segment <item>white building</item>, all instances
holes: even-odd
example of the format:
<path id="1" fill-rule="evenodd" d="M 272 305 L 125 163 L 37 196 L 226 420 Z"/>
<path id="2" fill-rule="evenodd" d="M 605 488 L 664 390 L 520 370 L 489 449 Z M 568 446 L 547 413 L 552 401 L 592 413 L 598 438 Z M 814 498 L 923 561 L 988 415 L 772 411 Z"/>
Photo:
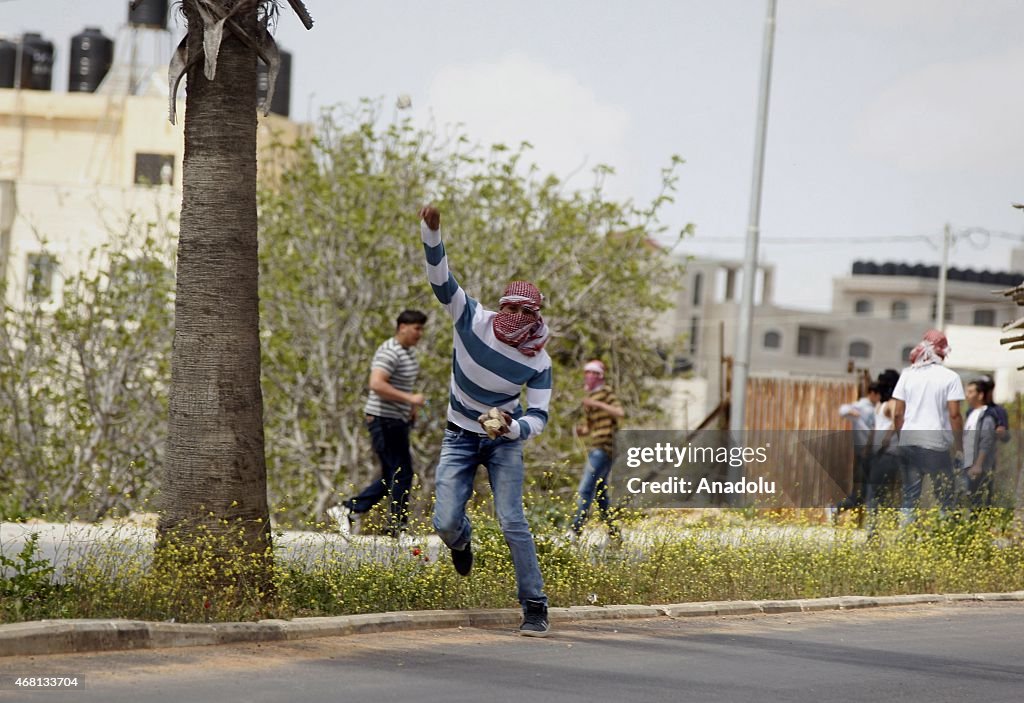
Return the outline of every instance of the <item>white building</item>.
<path id="1" fill-rule="evenodd" d="M 139 94 L 114 93 L 55 93 L 47 91 L 0 89 L 0 279 L 6 280 L 8 302 L 17 306 L 27 295 L 58 302 L 62 277 L 78 272 L 92 249 L 110 240 L 113 234 L 125 234 L 130 226 L 163 228 L 175 233 L 181 202 L 184 100 L 179 100 L 177 126 L 168 123 L 167 83 L 153 78 Z M 287 138 L 297 135 L 301 126 L 275 114 L 259 119 L 258 142 L 269 146 L 275 133 Z M 260 174 L 266 176 L 268 152 L 261 151 Z"/>

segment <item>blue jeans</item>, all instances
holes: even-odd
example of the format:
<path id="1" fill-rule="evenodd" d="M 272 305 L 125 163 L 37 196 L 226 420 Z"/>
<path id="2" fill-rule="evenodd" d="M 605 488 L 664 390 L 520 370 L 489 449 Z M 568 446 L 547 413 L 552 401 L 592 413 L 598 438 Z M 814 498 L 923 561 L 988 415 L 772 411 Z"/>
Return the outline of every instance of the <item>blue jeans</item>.
<path id="1" fill-rule="evenodd" d="M 612 466 L 612 457 L 606 450 L 595 448 L 588 451 L 588 460 L 578 490 L 577 509 L 572 524 L 572 530 L 578 534 L 582 531 L 588 513 L 595 498 L 602 518 L 610 527 L 612 524 L 607 480 Z"/>
<path id="2" fill-rule="evenodd" d="M 410 429 L 409 423 L 399 419 L 371 416 L 367 424 L 371 439 L 371 443 L 381 465 L 381 478 L 371 483 L 358 495 L 342 503 L 356 514 L 365 513 L 386 496 L 390 496 L 390 517 L 388 530 L 393 533 L 404 528 L 408 520 L 408 505 L 413 479 L 412 463 L 409 439 Z"/>
<path id="3" fill-rule="evenodd" d="M 954 506 L 954 476 L 951 456 L 947 450 L 936 450 L 910 445 L 899 447 L 901 459 L 901 469 L 903 488 L 902 513 L 904 525 L 913 520 L 913 513 L 919 505 L 924 474 L 931 475 L 933 492 L 943 514 L 948 513 Z"/>
<path id="4" fill-rule="evenodd" d="M 466 506 L 472 494 L 474 479 L 479 465 L 486 467 L 500 527 L 510 550 L 517 580 L 517 598 L 523 606 L 527 600 L 547 602 L 533 538 L 524 514 L 523 501 L 524 466 L 522 440 L 490 439 L 486 436 L 464 431 L 457 432 L 446 429 L 436 473 L 436 494 L 433 525 L 443 542 L 451 549 L 463 549 L 470 543 L 472 528 L 466 513 Z"/>
<path id="5" fill-rule="evenodd" d="M 865 501 L 867 509 L 872 512 L 879 508 L 880 497 L 888 489 L 891 482 L 900 472 L 900 459 L 895 453 L 885 452 L 873 455 L 868 465 L 868 477 L 866 482 Z"/>

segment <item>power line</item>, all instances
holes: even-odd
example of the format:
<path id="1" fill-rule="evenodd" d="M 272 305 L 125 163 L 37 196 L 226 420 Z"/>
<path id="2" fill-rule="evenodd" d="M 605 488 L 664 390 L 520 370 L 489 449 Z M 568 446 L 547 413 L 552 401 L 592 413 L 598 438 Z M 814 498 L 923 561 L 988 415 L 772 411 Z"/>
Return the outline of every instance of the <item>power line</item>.
<path id="1" fill-rule="evenodd" d="M 884 243 L 921 241 L 935 244 L 935 236 L 923 235 L 899 235 L 883 236 L 879 235 L 862 237 L 789 237 L 761 238 L 761 243 L 780 244 L 822 244 L 845 245 L 858 245 L 870 243 Z M 972 238 L 975 234 L 989 237 L 1017 241 L 1024 241 L 1024 234 L 993 230 L 982 228 L 972 227 L 954 233 L 954 239 L 964 237 L 977 247 Z M 743 237 L 716 237 L 695 235 L 690 241 L 734 243 L 742 243 L 747 240 Z"/>

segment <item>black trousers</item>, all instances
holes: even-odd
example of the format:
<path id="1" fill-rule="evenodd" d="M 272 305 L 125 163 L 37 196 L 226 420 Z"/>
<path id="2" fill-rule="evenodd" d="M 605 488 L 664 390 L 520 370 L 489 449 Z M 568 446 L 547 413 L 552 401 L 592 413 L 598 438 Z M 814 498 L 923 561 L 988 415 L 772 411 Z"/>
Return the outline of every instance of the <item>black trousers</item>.
<path id="1" fill-rule="evenodd" d="M 347 500 L 343 504 L 355 513 L 365 513 L 386 496 L 390 496 L 390 517 L 389 530 L 394 531 L 403 528 L 408 522 L 408 503 L 413 480 L 413 473 L 409 438 L 411 425 L 405 421 L 388 417 L 367 416 L 367 425 L 371 438 L 371 443 L 381 465 L 381 478 L 371 483 L 356 496 Z"/>

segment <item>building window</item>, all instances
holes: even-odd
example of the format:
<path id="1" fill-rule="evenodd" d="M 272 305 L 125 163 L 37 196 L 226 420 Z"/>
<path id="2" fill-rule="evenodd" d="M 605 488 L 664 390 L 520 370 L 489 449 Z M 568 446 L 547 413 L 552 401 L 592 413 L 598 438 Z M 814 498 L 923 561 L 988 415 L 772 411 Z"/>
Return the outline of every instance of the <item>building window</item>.
<path id="1" fill-rule="evenodd" d="M 693 276 L 692 305 L 697 306 L 701 304 L 702 298 L 703 274 L 699 272 Z"/>
<path id="2" fill-rule="evenodd" d="M 174 154 L 135 153 L 135 172 L 134 183 L 142 185 L 172 185 L 174 178 Z"/>
<path id="3" fill-rule="evenodd" d="M 868 315 L 872 313 L 873 307 L 871 300 L 862 299 L 855 302 L 855 313 L 858 315 Z"/>
<path id="4" fill-rule="evenodd" d="M 689 346 L 691 355 L 696 355 L 698 351 L 699 337 L 700 318 L 694 315 L 691 319 Z"/>
<path id="5" fill-rule="evenodd" d="M 906 301 L 899 300 L 892 303 L 891 310 L 891 318 L 895 320 L 906 320 L 909 316 L 909 307 Z"/>
<path id="6" fill-rule="evenodd" d="M 866 359 L 870 357 L 871 353 L 871 347 L 870 343 L 863 341 L 855 341 L 850 343 L 849 348 L 849 357 L 857 359 Z"/>
<path id="7" fill-rule="evenodd" d="M 916 345 L 907 345 L 902 348 L 901 353 L 901 360 L 906 363 L 910 363 L 910 355 Z"/>
<path id="8" fill-rule="evenodd" d="M 827 331 L 822 329 L 800 327 L 798 331 L 798 346 L 797 351 L 798 355 L 807 356 L 825 356 L 826 350 Z"/>
<path id="9" fill-rule="evenodd" d="M 764 334 L 763 341 L 763 347 L 767 349 L 777 349 L 781 348 L 781 334 L 776 331 L 769 331 Z"/>
<path id="10" fill-rule="evenodd" d="M 973 320 L 973 324 L 977 326 L 996 326 L 996 310 L 989 308 L 982 308 L 974 310 Z"/>
<path id="11" fill-rule="evenodd" d="M 57 260 L 50 255 L 45 253 L 28 254 L 27 261 L 27 288 L 28 296 L 36 300 L 50 300 L 52 296 L 57 266 Z"/>

